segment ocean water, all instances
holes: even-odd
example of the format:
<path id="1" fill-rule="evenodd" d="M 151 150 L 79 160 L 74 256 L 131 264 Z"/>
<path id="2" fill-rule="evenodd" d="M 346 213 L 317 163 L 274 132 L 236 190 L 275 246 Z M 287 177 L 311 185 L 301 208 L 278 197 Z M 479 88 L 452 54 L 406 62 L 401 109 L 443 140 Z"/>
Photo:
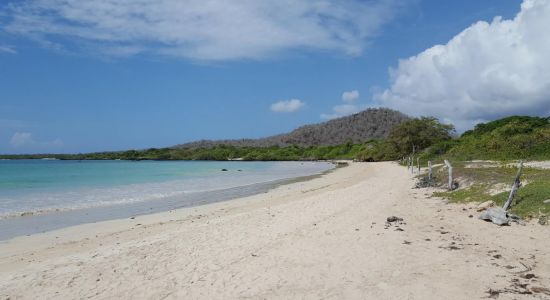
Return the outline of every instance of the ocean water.
<path id="1" fill-rule="evenodd" d="M 137 203 L 145 203 L 162 207 L 163 201 L 170 201 L 171 205 L 182 207 L 202 193 L 225 190 L 272 182 L 290 178 L 318 174 L 333 167 L 331 163 L 317 162 L 246 162 L 238 161 L 216 162 L 194 161 L 71 161 L 50 160 L 2 160 L 0 164 L 0 220 L 40 215 L 101 207 L 107 208 L 116 206 L 118 208 Z"/>

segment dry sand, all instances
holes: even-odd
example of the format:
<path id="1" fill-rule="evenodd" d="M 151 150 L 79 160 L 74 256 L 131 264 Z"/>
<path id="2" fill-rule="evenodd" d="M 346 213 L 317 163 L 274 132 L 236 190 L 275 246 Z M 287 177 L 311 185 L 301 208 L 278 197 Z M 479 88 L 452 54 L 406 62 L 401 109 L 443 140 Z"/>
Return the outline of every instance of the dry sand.
<path id="1" fill-rule="evenodd" d="M 355 163 L 312 180 L 281 186 L 267 193 L 231 201 L 129 219 L 87 224 L 0 243 L 0 296 L 4 299 L 144 298 L 149 299 L 236 299 L 477 299 L 491 296 L 500 299 L 550 299 L 550 293 L 543 288 L 550 288 L 550 228 L 533 224 L 500 227 L 478 220 L 474 209 L 464 206 L 447 204 L 441 199 L 429 197 L 430 190 L 412 190 L 413 180 L 405 169 L 393 163 Z M 386 218 L 394 214 L 405 220 L 386 225 Z"/>

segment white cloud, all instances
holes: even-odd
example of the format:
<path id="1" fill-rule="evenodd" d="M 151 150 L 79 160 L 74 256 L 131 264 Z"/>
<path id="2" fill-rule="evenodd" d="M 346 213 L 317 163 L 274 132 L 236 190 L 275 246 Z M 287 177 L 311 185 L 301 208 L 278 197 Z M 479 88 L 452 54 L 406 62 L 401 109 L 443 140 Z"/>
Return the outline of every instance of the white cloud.
<path id="1" fill-rule="evenodd" d="M 360 94 L 358 90 L 354 90 L 348 91 L 343 92 L 342 97 L 342 101 L 346 103 L 333 106 L 332 113 L 322 114 L 319 116 L 323 119 L 332 119 L 349 115 L 360 112 L 368 107 L 366 105 L 355 103 L 358 99 Z"/>
<path id="2" fill-rule="evenodd" d="M 412 115 L 433 115 L 445 121 L 453 121 L 459 130 L 467 129 L 475 123 L 513 114 L 550 115 L 550 41 L 547 32 L 550 27 L 550 0 L 524 0 L 519 13 L 511 21 L 497 17 L 491 23 L 477 22 L 453 38 L 445 45 L 437 45 L 415 56 L 400 61 L 397 69 L 391 70 L 391 87 L 375 97 L 381 105 L 388 106 Z"/>
<path id="3" fill-rule="evenodd" d="M 289 113 L 294 112 L 299 110 L 305 106 L 304 102 L 298 99 L 292 99 L 288 100 L 283 100 L 272 104 L 270 108 L 272 112 L 281 113 Z"/>
<path id="4" fill-rule="evenodd" d="M 0 45 L 0 53 L 17 54 L 17 52 L 13 46 L 5 45 Z"/>
<path id="5" fill-rule="evenodd" d="M 17 148 L 32 148 L 36 150 L 47 150 L 52 149 L 59 148 L 63 146 L 63 140 L 57 139 L 50 141 L 36 141 L 31 133 L 27 132 L 15 132 L 9 142 L 12 147 Z"/>
<path id="6" fill-rule="evenodd" d="M 8 16 L 2 27 L 6 32 L 26 36 L 38 41 L 49 48 L 70 49 L 76 48 L 115 56 L 148 53 L 206 60 L 255 59 L 262 58 L 286 51 L 298 49 L 332 51 L 354 55 L 361 53 L 370 38 L 375 35 L 384 24 L 391 20 L 401 4 L 396 0 L 326 0 L 320 1 L 298 0 L 237 0 L 233 1 L 219 0 L 93 0 L 23 0 L 10 2 L 3 13 Z"/>
<path id="7" fill-rule="evenodd" d="M 353 91 L 347 91 L 343 92 L 342 96 L 342 100 L 347 103 L 352 103 L 356 101 L 359 97 L 360 93 L 356 90 L 351 90 Z"/>

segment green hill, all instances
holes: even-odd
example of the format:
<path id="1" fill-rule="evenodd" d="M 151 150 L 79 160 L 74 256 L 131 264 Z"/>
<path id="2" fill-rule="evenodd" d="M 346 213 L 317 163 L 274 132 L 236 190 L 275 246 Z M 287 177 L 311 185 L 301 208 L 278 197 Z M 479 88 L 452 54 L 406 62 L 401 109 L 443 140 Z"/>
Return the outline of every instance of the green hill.
<path id="1" fill-rule="evenodd" d="M 461 160 L 484 159 L 500 160 L 523 159 L 537 160 L 550 159 L 550 117 L 543 118 L 539 117 L 519 116 L 513 116 L 489 122 L 476 125 L 474 129 L 465 132 L 457 139 L 449 142 L 441 143 L 428 150 L 434 154 L 438 150 L 445 150 L 447 156 Z"/>

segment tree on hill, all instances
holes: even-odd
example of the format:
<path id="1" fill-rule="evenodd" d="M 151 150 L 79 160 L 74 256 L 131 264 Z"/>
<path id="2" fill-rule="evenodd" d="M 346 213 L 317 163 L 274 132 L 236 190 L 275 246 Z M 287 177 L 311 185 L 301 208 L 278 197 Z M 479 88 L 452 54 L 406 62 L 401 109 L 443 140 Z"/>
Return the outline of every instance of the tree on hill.
<path id="1" fill-rule="evenodd" d="M 369 161 L 394 160 L 410 154 L 413 152 L 417 153 L 433 145 L 452 140 L 452 134 L 454 131 L 454 126 L 450 124 L 442 124 L 436 118 L 430 117 L 422 117 L 404 121 L 396 125 L 391 129 L 387 139 L 380 141 L 373 141 L 365 146 L 366 149 L 360 153 L 357 158 L 360 160 Z"/>
<path id="2" fill-rule="evenodd" d="M 418 152 L 440 142 L 450 140 L 454 131 L 454 126 L 450 124 L 441 124 L 436 118 L 430 117 L 422 117 L 420 118 L 410 119 L 394 126 L 389 135 L 387 141 L 395 147 L 397 153 L 402 156 L 414 152 Z"/>

